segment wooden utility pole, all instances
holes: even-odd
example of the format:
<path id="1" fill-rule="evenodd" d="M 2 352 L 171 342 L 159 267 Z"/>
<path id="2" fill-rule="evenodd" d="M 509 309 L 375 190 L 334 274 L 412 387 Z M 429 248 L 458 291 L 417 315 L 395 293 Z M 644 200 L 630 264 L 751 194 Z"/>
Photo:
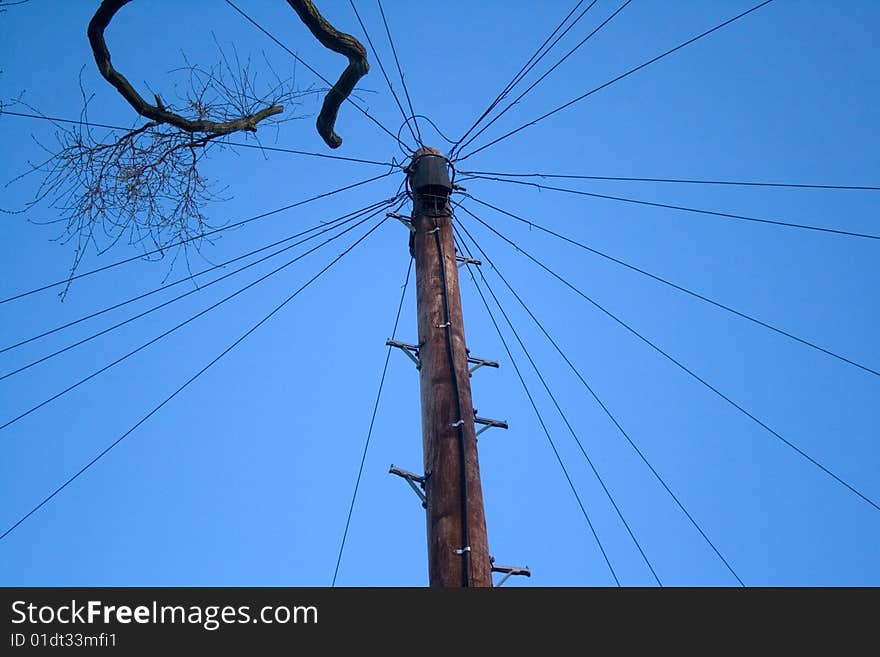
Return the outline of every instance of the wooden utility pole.
<path id="1" fill-rule="evenodd" d="M 424 147 L 416 152 L 407 171 L 413 198 L 411 251 L 415 259 L 416 275 L 421 400 L 430 585 L 442 587 L 491 587 L 492 575 L 483 505 L 470 383 L 451 216 L 448 196 L 451 191 L 445 157 L 436 149 Z"/>

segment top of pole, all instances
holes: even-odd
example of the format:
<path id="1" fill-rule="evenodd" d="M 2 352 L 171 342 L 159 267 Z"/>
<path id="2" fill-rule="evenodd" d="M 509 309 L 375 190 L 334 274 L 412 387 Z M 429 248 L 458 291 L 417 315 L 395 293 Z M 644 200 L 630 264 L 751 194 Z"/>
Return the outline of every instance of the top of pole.
<path id="1" fill-rule="evenodd" d="M 447 199 L 451 193 L 453 188 L 449 173 L 449 161 L 437 148 L 423 146 L 414 153 L 412 161 L 406 170 L 411 190 L 415 193 L 422 196 Z"/>
<path id="2" fill-rule="evenodd" d="M 422 146 L 414 152 L 413 159 L 414 161 L 418 158 L 425 155 L 433 155 L 446 158 L 439 149 L 431 146 Z"/>

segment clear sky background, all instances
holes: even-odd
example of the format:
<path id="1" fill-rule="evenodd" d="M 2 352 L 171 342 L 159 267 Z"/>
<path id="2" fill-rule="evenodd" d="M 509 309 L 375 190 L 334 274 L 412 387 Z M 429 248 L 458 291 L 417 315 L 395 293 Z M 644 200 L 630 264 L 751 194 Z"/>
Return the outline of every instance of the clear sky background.
<path id="1" fill-rule="evenodd" d="M 0 585 L 330 585 L 409 255 L 405 228 L 391 220 L 0 543 Z M 870 1 L 779 0 L 459 164 L 461 170 L 880 185 L 876 35 L 880 5 Z M 748 585 L 880 585 L 880 513 L 461 212 L 462 220 L 741 579 Z M 667 210 L 483 180 L 469 180 L 467 192 L 876 370 L 880 369 L 878 240 Z M 880 378 L 466 200 L 467 207 L 876 503 L 880 500 Z M 351 243 L 359 228 L 0 432 L 0 533 L 122 434 Z M 466 271 L 461 271 L 466 332 L 472 354 L 501 361 L 500 370 L 481 369 L 471 380 L 479 414 L 509 421 L 510 429 L 481 435 L 480 456 L 491 551 L 500 563 L 531 566 L 533 577 L 510 586 L 614 585 L 614 581 Z M 385 2 L 385 9 L 415 108 L 457 140 L 566 14 L 574 2 Z M 736 585 L 736 580 L 487 266 L 483 270 L 661 580 L 665 585 Z M 337 582 L 345 586 L 424 585 L 427 580 L 424 511 L 404 482 L 386 473 L 390 464 L 421 470 L 417 371 L 395 351 L 389 369 Z M 0 15 L 0 98 L 19 95 L 48 116 L 76 118 L 82 106 L 78 79 L 93 98 L 90 120 L 130 126 L 137 116 L 96 72 L 84 30 L 97 2 L 32 1 Z M 218 58 L 214 40 L 292 75 L 303 90 L 321 82 L 222 1 L 162 2 L 128 4 L 106 32 L 114 63 L 148 98 L 150 89 L 172 98 L 183 56 L 207 66 Z M 750 7 L 743 1 L 636 0 L 475 142 L 480 146 Z M 545 182 L 587 191 L 877 235 L 879 192 L 571 180 Z M 386 167 L 243 149 L 217 153 L 206 168 L 228 199 L 207 208 L 214 223 L 238 221 L 388 171 Z M 0 419 L 3 423 L 283 263 L 281 255 L 0 383 Z M 52 290 L 0 305 L 0 346 L 6 346 L 163 284 L 171 264 L 139 261 L 75 282 L 63 303 Z M 621 584 L 657 583 L 502 320 L 516 358 Z M 57 211 L 44 205 L 0 222 L 0 298 L 64 278 L 74 251 L 58 241 Z M 195 270 L 210 266 L 397 193 L 399 174 L 229 231 L 192 261 Z M 244 2 L 251 15 L 326 77 L 335 79 L 346 61 L 321 47 L 282 0 Z M 0 179 L 5 183 L 45 156 L 36 142 L 52 145 L 54 126 L 44 121 L 0 115 Z M 13 370 L 180 293 L 184 285 L 0 355 L 0 373 Z M 333 154 L 386 161 L 404 157 L 392 139 L 348 105 L 336 124 L 345 144 Z M 290 111 L 308 117 L 258 134 L 266 145 L 329 153 L 313 128 L 321 100 L 311 96 Z M 403 122 L 371 51 L 372 70 L 358 93 L 373 115 L 394 133 Z M 600 0 L 528 79 L 534 79 L 620 5 Z M 394 65 L 375 2 L 356 2 L 389 73 Z M 0 207 L 19 210 L 33 194 L 39 178 L 28 177 L 1 189 Z M 323 1 L 318 6 L 337 28 L 364 37 L 348 3 Z M 138 253 L 122 243 L 104 255 L 88 252 L 83 272 Z M 416 342 L 413 287 L 408 290 L 397 338 Z M 424 141 L 446 151 L 448 143 L 423 122 Z M 187 273 L 178 262 L 168 281 Z"/>

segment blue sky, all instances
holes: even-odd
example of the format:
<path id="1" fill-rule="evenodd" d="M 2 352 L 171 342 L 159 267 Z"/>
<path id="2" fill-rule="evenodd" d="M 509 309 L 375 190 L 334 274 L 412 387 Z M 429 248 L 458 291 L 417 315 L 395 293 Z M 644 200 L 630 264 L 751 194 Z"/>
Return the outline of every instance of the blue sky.
<path id="1" fill-rule="evenodd" d="M 387 223 L 0 543 L 0 583 L 7 585 L 329 585 L 408 260 L 406 231 L 398 222 Z M 878 185 L 880 140 L 875 124 L 878 85 L 873 28 L 880 18 L 876 2 L 778 1 L 459 164 L 461 170 Z M 880 513 L 462 213 L 462 220 L 746 585 L 880 585 Z M 468 180 L 469 193 L 867 366 L 880 370 L 877 240 L 646 207 L 483 180 Z M 467 207 L 873 501 L 880 501 L 880 379 L 466 200 Z M 130 427 L 350 244 L 359 228 L 0 432 L 0 532 L 9 526 Z M 507 420 L 511 429 L 481 435 L 480 456 L 491 551 L 500 563 L 531 566 L 533 577 L 507 585 L 614 585 L 609 572 L 466 272 L 461 272 L 467 340 L 473 354 L 501 361 L 500 370 L 480 370 L 471 381 L 479 414 Z M 383 2 L 415 107 L 455 139 L 463 133 L 575 2 Z M 737 582 L 491 271 L 483 270 L 664 585 L 733 585 Z M 391 463 L 416 472 L 421 464 L 417 373 L 403 354 L 393 353 L 339 575 L 340 586 L 425 585 L 424 512 L 404 483 L 386 473 Z M 0 16 L 0 98 L 18 95 L 48 116 L 77 118 L 81 105 L 79 82 L 94 95 L 90 120 L 128 126 L 136 115 L 97 74 L 84 32 L 94 4 L 35 0 Z M 213 38 L 295 77 L 302 89 L 321 83 L 221 1 L 130 3 L 106 33 L 115 64 L 145 94 L 152 88 L 170 97 L 182 56 L 209 66 L 217 57 Z M 748 8 L 751 2 L 635 1 L 473 144 L 487 142 Z M 878 192 L 571 180 L 547 183 L 586 191 L 876 235 Z M 214 222 L 237 221 L 388 171 L 372 165 L 245 150 L 218 153 L 206 168 L 228 199 L 207 208 Z M 235 291 L 284 262 L 277 257 L 0 383 L 3 422 Z M 170 264 L 138 261 L 75 282 L 63 303 L 51 290 L 0 306 L 0 341 L 3 347 L 163 284 Z M 650 572 L 518 347 L 512 350 L 622 584 L 653 585 Z M 1 216 L 0 294 L 3 298 L 65 277 L 73 247 L 58 242 L 57 212 L 44 205 L 28 213 Z M 395 194 L 402 173 L 226 232 L 192 262 L 198 270 Z M 335 78 L 345 61 L 317 44 L 283 1 L 247 2 L 251 15 L 326 77 Z M 55 129 L 47 122 L 0 115 L 3 184 L 40 158 Z M 0 355 L 3 374 L 150 307 L 173 290 Z M 386 161 L 403 157 L 393 140 L 348 105 L 339 113 L 340 155 Z M 320 102 L 312 97 L 293 111 L 308 117 L 259 136 L 268 145 L 329 153 L 312 126 Z M 396 133 L 402 120 L 374 59 L 359 96 L 378 120 Z M 620 5 L 600 0 L 529 79 L 555 61 Z M 394 65 L 375 3 L 356 3 L 386 68 Z M 348 2 L 318 4 L 336 27 L 363 37 Z M 35 191 L 36 178 L 2 187 L 0 208 L 20 209 Z M 91 269 L 138 253 L 123 243 L 102 256 L 90 251 L 81 267 Z M 415 342 L 414 294 L 408 290 L 397 338 Z M 444 139 L 423 124 L 424 141 L 446 150 Z"/>

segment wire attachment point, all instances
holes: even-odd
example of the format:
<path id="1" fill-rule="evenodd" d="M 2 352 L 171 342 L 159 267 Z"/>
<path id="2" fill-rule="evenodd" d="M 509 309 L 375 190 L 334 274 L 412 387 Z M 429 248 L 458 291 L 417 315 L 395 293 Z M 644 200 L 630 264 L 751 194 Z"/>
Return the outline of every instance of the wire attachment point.
<path id="1" fill-rule="evenodd" d="M 423 508 L 427 508 L 427 499 L 424 490 L 426 477 L 417 475 L 414 473 L 398 468 L 392 464 L 388 473 L 401 477 L 405 480 L 420 499 Z"/>
<path id="2" fill-rule="evenodd" d="M 390 212 L 386 212 L 386 217 L 394 218 L 398 220 L 405 226 L 413 233 L 415 232 L 415 228 L 410 217 L 405 216 L 398 213 L 388 211 Z"/>
<path id="3" fill-rule="evenodd" d="M 399 349 L 409 358 L 415 363 L 417 371 L 421 369 L 421 364 L 419 354 L 419 346 L 401 342 L 391 339 L 386 339 L 386 346 L 395 347 Z"/>
<path id="4" fill-rule="evenodd" d="M 500 587 L 512 576 L 520 576 L 531 577 L 531 573 L 529 567 L 520 567 L 497 565 L 495 563 L 494 557 L 490 557 L 491 567 L 491 572 L 495 573 L 496 572 L 505 575 L 493 586 Z"/>
<path id="5" fill-rule="evenodd" d="M 457 266 L 460 268 L 465 265 L 472 265 L 481 266 L 483 262 L 475 258 L 460 256 L 456 256 Z"/>
<path id="6" fill-rule="evenodd" d="M 480 417 L 475 415 L 474 422 L 476 424 L 482 425 L 480 429 L 475 434 L 475 438 L 488 429 L 493 428 L 498 428 L 507 430 L 509 427 L 507 422 L 502 420 L 497 420 L 489 418 Z"/>

